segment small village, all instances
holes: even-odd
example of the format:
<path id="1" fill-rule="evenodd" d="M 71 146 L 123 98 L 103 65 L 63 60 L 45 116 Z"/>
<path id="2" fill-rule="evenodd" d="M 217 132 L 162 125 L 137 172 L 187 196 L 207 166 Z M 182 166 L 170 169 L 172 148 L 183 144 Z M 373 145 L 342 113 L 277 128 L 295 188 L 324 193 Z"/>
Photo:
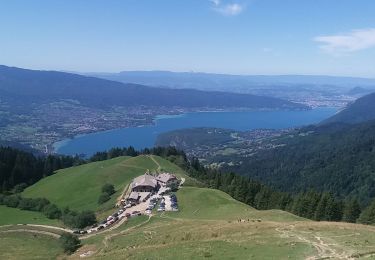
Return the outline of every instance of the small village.
<path id="1" fill-rule="evenodd" d="M 116 206 L 119 209 L 114 213 L 90 228 L 86 230 L 74 231 L 74 233 L 81 234 L 89 234 L 111 227 L 116 223 L 121 224 L 129 218 L 143 215 L 147 215 L 151 216 L 156 209 L 156 212 L 173 211 L 178 211 L 177 196 L 171 191 L 177 191 L 184 182 L 184 178 L 179 179 L 173 174 L 164 172 L 159 174 L 146 172 L 145 174 L 135 178 L 124 192 Z"/>

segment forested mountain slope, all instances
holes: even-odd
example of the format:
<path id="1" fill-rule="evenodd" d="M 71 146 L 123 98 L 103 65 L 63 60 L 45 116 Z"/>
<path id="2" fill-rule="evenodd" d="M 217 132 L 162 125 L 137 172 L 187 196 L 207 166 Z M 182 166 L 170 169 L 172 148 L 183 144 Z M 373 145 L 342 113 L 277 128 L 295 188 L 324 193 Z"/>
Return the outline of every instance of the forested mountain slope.
<path id="1" fill-rule="evenodd" d="M 342 197 L 349 196 L 358 197 L 364 204 L 375 196 L 375 121 L 362 124 L 356 125 L 332 124 L 303 130 L 304 131 L 311 130 L 315 132 L 307 136 L 301 136 L 297 135 L 292 138 L 283 139 L 279 142 L 287 145 L 258 153 L 239 164 L 228 169 L 246 175 L 286 191 L 297 192 L 312 189 L 320 191 L 327 191 Z"/>
<path id="2" fill-rule="evenodd" d="M 324 124 L 338 122 L 354 124 L 372 120 L 375 120 L 375 93 L 370 94 L 358 99 L 353 103 L 348 105 L 345 109 L 328 119 L 322 122 Z"/>

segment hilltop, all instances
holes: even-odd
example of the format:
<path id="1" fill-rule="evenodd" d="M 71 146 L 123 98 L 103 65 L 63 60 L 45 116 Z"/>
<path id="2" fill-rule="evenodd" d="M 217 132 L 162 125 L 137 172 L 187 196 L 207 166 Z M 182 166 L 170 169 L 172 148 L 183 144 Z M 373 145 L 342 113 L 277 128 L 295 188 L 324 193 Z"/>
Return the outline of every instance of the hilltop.
<path id="1" fill-rule="evenodd" d="M 91 210 L 97 212 L 102 212 L 112 208 L 116 203 L 117 198 L 121 195 L 123 191 L 131 182 L 134 178 L 143 174 L 147 171 L 151 172 L 161 170 L 174 172 L 178 176 L 183 177 L 187 180 L 186 185 L 190 185 L 196 183 L 196 181 L 188 177 L 180 168 L 166 160 L 153 155 L 147 156 L 144 155 L 135 157 L 118 157 L 113 159 L 85 164 L 80 166 L 59 170 L 54 174 L 43 179 L 26 189 L 22 194 L 24 197 L 35 198 L 42 197 L 46 198 L 61 208 L 68 207 L 74 210 Z M 97 201 L 104 183 L 109 183 L 114 185 L 116 193 L 111 196 L 111 199 L 103 205 L 98 205 Z"/>
<path id="2" fill-rule="evenodd" d="M 136 259 L 152 258 L 161 259 L 174 259 L 178 258 L 201 259 L 209 257 L 215 259 L 225 259 L 230 257 L 240 259 L 246 257 L 258 259 L 288 258 L 297 259 L 307 258 L 314 259 L 329 257 L 336 258 L 343 258 L 372 256 L 375 249 L 375 227 L 353 224 L 329 222 L 314 222 L 280 210 L 257 210 L 234 199 L 222 191 L 201 187 L 201 183 L 191 178 L 178 166 L 158 156 L 140 156 L 136 157 L 120 157 L 61 170 L 24 190 L 23 197 L 44 196 L 61 207 L 68 206 L 77 209 L 84 208 L 94 210 L 99 216 L 103 215 L 103 210 L 110 212 L 118 196 L 134 177 L 143 174 L 147 168 L 151 171 L 164 170 L 174 172 L 177 176 L 186 178 L 185 186 L 176 193 L 179 203 L 179 212 L 154 213 L 151 217 L 142 216 L 132 218 L 115 228 L 90 236 L 82 237 L 83 246 L 70 258 L 78 258 L 82 254 L 87 254 L 90 259 L 115 259 L 119 258 Z M 22 242 L 22 250 L 0 249 L 0 258 L 29 259 L 31 254 L 37 258 L 66 257 L 59 246 L 57 239 L 63 230 L 52 227 L 62 224 L 40 220 L 36 223 L 53 226 L 0 226 L 0 240 L 4 246 Z M 103 182 L 114 182 L 117 194 L 103 207 L 95 204 Z M 13 212 L 9 211 L 7 219 L 18 221 L 22 217 L 22 223 L 31 223 L 35 216 L 28 216 L 29 212 L 16 210 Z M 11 218 L 11 214 L 18 215 L 18 220 Z M 11 221 L 6 224 L 17 224 Z"/>

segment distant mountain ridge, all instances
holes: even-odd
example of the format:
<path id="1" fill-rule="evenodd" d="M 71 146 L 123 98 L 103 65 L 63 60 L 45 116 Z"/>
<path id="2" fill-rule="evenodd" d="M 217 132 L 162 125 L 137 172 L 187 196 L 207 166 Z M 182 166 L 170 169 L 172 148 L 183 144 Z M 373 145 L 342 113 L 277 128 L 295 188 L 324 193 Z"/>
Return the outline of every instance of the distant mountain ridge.
<path id="1" fill-rule="evenodd" d="M 188 89 L 174 90 L 162 88 L 156 88 L 135 84 L 125 84 L 118 82 L 68 73 L 52 71 L 41 71 L 16 68 L 4 66 L 0 66 L 0 90 L 1 96 L 25 105 L 37 102 L 52 101 L 63 99 L 70 99 L 77 100 L 84 105 L 93 107 L 126 106 L 139 106 L 184 107 L 188 108 L 201 107 L 214 107 L 221 108 L 240 107 L 256 109 L 257 108 L 266 108 L 305 109 L 305 106 L 275 98 L 263 97 L 251 95 L 217 92 L 207 92 Z"/>
<path id="2" fill-rule="evenodd" d="M 211 89 L 224 89 L 224 87 L 238 87 L 242 86 L 259 87 L 270 85 L 299 85 L 303 84 L 314 85 L 336 85 L 349 88 L 360 86 L 371 87 L 375 87 L 375 79 L 368 78 L 315 75 L 233 75 L 209 73 L 181 72 L 159 71 L 124 71 L 117 73 L 87 73 L 86 75 L 127 83 L 135 83 L 153 86 L 161 86 L 173 88 L 191 88 L 208 90 Z"/>

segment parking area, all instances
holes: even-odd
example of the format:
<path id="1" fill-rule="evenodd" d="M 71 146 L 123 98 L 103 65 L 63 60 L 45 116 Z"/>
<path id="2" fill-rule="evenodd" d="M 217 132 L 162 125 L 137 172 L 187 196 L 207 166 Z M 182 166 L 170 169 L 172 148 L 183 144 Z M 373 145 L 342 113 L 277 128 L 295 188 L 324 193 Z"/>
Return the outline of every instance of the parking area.
<path id="1" fill-rule="evenodd" d="M 131 185 L 129 185 L 129 191 L 125 193 L 126 195 L 121 199 L 116 212 L 101 221 L 97 224 L 85 230 L 76 231 L 73 233 L 82 234 L 89 234 L 108 228 L 113 228 L 114 224 L 122 220 L 142 215 L 143 214 L 151 215 L 156 212 L 171 211 L 178 211 L 177 196 L 171 192 L 171 190 L 168 186 L 168 180 L 172 180 L 180 184 L 175 176 L 168 173 L 164 173 L 156 177 L 147 174 L 138 177 L 134 179 Z"/>

